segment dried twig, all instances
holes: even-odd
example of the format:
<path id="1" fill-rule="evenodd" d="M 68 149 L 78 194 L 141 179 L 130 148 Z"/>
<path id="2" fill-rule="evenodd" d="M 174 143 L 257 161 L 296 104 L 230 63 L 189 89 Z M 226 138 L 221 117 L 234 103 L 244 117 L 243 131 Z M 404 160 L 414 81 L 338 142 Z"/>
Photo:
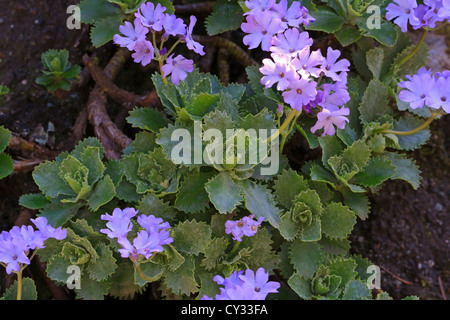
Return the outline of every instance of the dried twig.
<path id="1" fill-rule="evenodd" d="M 447 300 L 447 299 L 443 285 L 442 280 L 440 274 L 438 277 L 438 281 L 440 288 L 443 299 L 443 300 Z"/>
<path id="2" fill-rule="evenodd" d="M 230 67 L 228 63 L 228 53 L 227 49 L 223 48 L 219 48 L 217 56 L 217 63 L 219 79 L 224 86 L 228 85 L 230 81 Z"/>
<path id="3" fill-rule="evenodd" d="M 382 266 L 379 267 L 384 270 L 386 272 L 392 276 L 396 279 L 407 285 L 413 285 L 414 283 L 407 280 L 403 279 L 396 275 L 391 272 L 384 267 Z"/>

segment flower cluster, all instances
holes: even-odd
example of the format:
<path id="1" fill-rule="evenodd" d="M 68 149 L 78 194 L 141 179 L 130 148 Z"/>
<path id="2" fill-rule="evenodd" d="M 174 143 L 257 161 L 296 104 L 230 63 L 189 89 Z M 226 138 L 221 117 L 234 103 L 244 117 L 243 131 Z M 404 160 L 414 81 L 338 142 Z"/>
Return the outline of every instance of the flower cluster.
<path id="1" fill-rule="evenodd" d="M 435 76 L 431 73 L 431 69 L 422 68 L 414 75 L 408 75 L 406 76 L 409 81 L 404 81 L 399 83 L 399 87 L 406 89 L 399 92 L 399 99 L 410 104 L 411 109 L 421 108 L 427 106 L 434 109 L 438 109 L 442 108 L 446 113 L 450 113 L 450 70 L 446 70 L 442 72 L 438 72 Z"/>
<path id="2" fill-rule="evenodd" d="M 348 121 L 349 109 L 342 106 L 350 100 L 347 85 L 347 74 L 350 64 L 347 59 L 339 59 L 341 51 L 328 48 L 326 57 L 323 56 L 320 50 L 313 51 L 311 47 L 313 42 L 308 33 L 299 31 L 300 24 L 307 24 L 314 20 L 309 15 L 307 9 L 301 6 L 300 2 L 294 1 L 288 9 L 287 2 L 283 0 L 278 3 L 273 0 L 255 0 L 245 2 L 250 10 L 247 14 L 247 22 L 243 23 L 241 27 L 243 31 L 250 34 L 244 37 L 244 43 L 255 49 L 261 42 L 261 49 L 271 52 L 271 58 L 264 59 L 260 71 L 263 75 L 261 82 L 267 89 L 276 84 L 277 90 L 282 91 L 283 101 L 298 111 L 311 112 L 311 108 L 318 108 L 318 122 L 310 129 L 313 133 L 324 128 L 322 135 L 335 135 L 335 125 L 342 130 Z"/>
<path id="3" fill-rule="evenodd" d="M 109 237 L 118 241 L 122 248 L 118 250 L 123 258 L 129 258 L 134 262 L 138 261 L 141 257 L 148 259 L 152 256 L 154 252 L 161 252 L 164 250 L 162 246 L 173 242 L 173 238 L 170 235 L 168 230 L 170 226 L 168 222 L 164 222 L 162 218 L 158 218 L 152 215 L 148 216 L 144 214 L 137 217 L 137 221 L 141 228 L 131 243 L 128 238 L 128 234 L 133 228 L 132 218 L 137 215 L 138 211 L 133 208 L 126 208 L 123 210 L 116 208 L 111 215 L 107 214 L 101 216 L 101 219 L 108 221 L 106 224 L 107 229 L 101 229 L 100 232 L 105 234 Z"/>
<path id="4" fill-rule="evenodd" d="M 215 296 L 215 300 L 264 300 L 269 293 L 277 293 L 277 290 L 280 286 L 279 282 L 269 281 L 269 274 L 265 272 L 264 268 L 260 268 L 255 272 L 250 269 L 246 269 L 245 275 L 243 270 L 239 271 L 240 272 L 235 271 L 227 278 L 217 275 L 213 279 L 216 283 L 222 286 L 220 289 L 220 293 Z M 212 300 L 214 299 L 205 295 L 200 300 Z"/>
<path id="5" fill-rule="evenodd" d="M 387 7 L 386 19 L 391 20 L 399 26 L 403 32 L 407 32 L 409 22 L 415 31 L 420 28 L 435 28 L 437 22 L 441 22 L 450 19 L 450 0 L 424 0 L 422 4 L 418 4 L 416 0 L 394 0 L 395 3 L 390 3 Z"/>
<path id="6" fill-rule="evenodd" d="M 133 23 L 126 21 L 125 24 L 120 26 L 119 30 L 123 36 L 119 34 L 114 35 L 113 39 L 114 43 L 133 51 L 132 57 L 136 63 L 140 63 L 144 66 L 148 65 L 154 59 L 161 62 L 167 61 L 162 68 L 164 78 L 172 74 L 172 83 L 177 84 L 185 78 L 188 72 L 192 72 L 194 68 L 193 61 L 185 58 L 181 55 L 173 56 L 172 51 L 179 42 L 184 42 L 189 49 L 201 55 L 204 55 L 203 46 L 194 40 L 192 36 L 193 29 L 197 20 L 195 16 L 191 16 L 189 26 L 186 25 L 181 18 L 177 18 L 174 14 L 165 13 L 167 8 L 158 3 L 156 6 L 150 2 L 142 4 L 135 14 L 135 19 Z M 178 40 L 169 50 L 163 46 L 170 36 L 178 38 Z M 161 33 L 160 48 L 159 50 L 156 44 L 156 33 Z M 150 32 L 152 41 L 147 39 Z"/>
<path id="7" fill-rule="evenodd" d="M 12 272 L 21 272 L 21 265 L 30 265 L 30 260 L 28 257 L 29 251 L 45 247 L 44 243 L 47 239 L 52 238 L 59 240 L 65 239 L 68 231 L 60 227 L 56 229 L 49 225 L 47 219 L 44 217 L 39 217 L 31 220 L 38 229 L 37 231 L 31 226 L 21 226 L 23 227 L 14 226 L 9 232 L 3 231 L 0 235 L 0 262 L 4 264 L 6 268 L 6 272 L 9 274 Z"/>
<path id="8" fill-rule="evenodd" d="M 245 236 L 249 237 L 255 235 L 257 231 L 259 226 L 265 218 L 263 217 L 259 217 L 258 220 L 254 220 L 254 215 L 251 215 L 244 217 L 240 220 L 235 221 L 231 220 L 227 220 L 225 224 L 225 233 L 233 235 L 233 240 L 242 241 L 241 237 L 245 235 Z"/>

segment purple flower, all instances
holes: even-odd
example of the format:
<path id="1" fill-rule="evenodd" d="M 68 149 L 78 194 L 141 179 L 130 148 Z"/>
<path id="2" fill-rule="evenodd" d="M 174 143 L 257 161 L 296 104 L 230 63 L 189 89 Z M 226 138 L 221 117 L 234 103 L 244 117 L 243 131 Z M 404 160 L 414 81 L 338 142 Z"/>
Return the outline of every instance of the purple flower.
<path id="1" fill-rule="evenodd" d="M 114 238 L 126 238 L 128 232 L 132 230 L 131 218 L 135 216 L 139 212 L 132 208 L 126 208 L 122 211 L 119 207 L 113 210 L 112 215 L 107 214 L 105 215 L 101 215 L 101 219 L 108 221 L 106 224 L 107 229 L 101 229 L 100 232 L 105 234 L 109 237 L 113 239 Z"/>
<path id="2" fill-rule="evenodd" d="M 300 111 L 304 105 L 306 105 L 311 101 L 315 99 L 317 92 L 316 88 L 317 84 L 315 81 L 311 81 L 301 78 L 293 81 L 289 84 L 289 90 L 282 93 L 285 102 L 289 104 L 294 110 Z"/>
<path id="3" fill-rule="evenodd" d="M 344 71 L 349 71 L 350 62 L 346 59 L 342 59 L 338 61 L 337 60 L 342 53 L 338 50 L 334 50 L 330 47 L 328 47 L 327 52 L 327 56 L 325 60 L 322 65 L 322 70 L 327 77 L 331 77 L 335 81 L 341 81 L 344 79 L 337 73 Z"/>
<path id="4" fill-rule="evenodd" d="M 149 216 L 142 214 L 137 219 L 137 221 L 141 227 L 147 230 L 151 231 L 155 231 L 157 232 L 162 229 L 166 229 L 170 228 L 170 226 L 168 222 L 164 222 L 163 218 L 158 218 L 153 215 L 149 215 Z"/>
<path id="5" fill-rule="evenodd" d="M 386 17 L 387 20 L 392 20 L 400 27 L 402 32 L 407 32 L 408 24 L 408 20 L 411 25 L 415 26 L 420 24 L 420 20 L 415 16 L 415 11 L 414 9 L 418 7 L 416 0 L 393 0 L 397 4 L 391 3 L 386 7 L 387 12 Z"/>
<path id="6" fill-rule="evenodd" d="M 181 54 L 172 59 L 173 54 L 167 58 L 166 63 L 162 68 L 163 76 L 166 77 L 171 74 L 172 83 L 177 84 L 185 79 L 187 75 L 187 72 L 192 72 L 194 69 L 193 60 L 185 59 Z"/>
<path id="7" fill-rule="evenodd" d="M 297 57 L 293 59 L 292 64 L 296 69 L 299 74 L 304 78 L 307 79 L 311 76 L 315 77 L 319 77 L 322 70 L 321 67 L 325 60 L 320 51 L 321 50 L 317 50 L 312 52 L 308 49 L 309 50 L 304 50 L 299 53 Z"/>
<path id="8" fill-rule="evenodd" d="M 442 6 L 440 7 L 438 7 L 438 11 L 437 14 L 439 18 L 443 21 L 443 20 L 450 19 L 450 0 L 442 0 Z M 428 0 L 428 2 L 432 2 L 434 1 Z M 426 1 L 425 4 L 428 4 Z"/>
<path id="9" fill-rule="evenodd" d="M 134 25 L 127 21 L 125 21 L 125 25 L 119 26 L 119 31 L 126 36 L 124 37 L 116 33 L 113 38 L 114 43 L 118 44 L 122 47 L 127 47 L 130 51 L 134 50 L 136 44 L 141 41 L 145 40 L 147 34 L 149 30 L 143 26 L 139 18 L 134 19 Z"/>
<path id="10" fill-rule="evenodd" d="M 407 75 L 408 81 L 404 81 L 399 83 L 399 87 L 407 89 L 400 91 L 399 95 L 399 99 L 409 103 L 412 109 L 422 108 L 426 103 L 429 98 L 429 94 L 432 90 L 435 84 L 435 79 L 430 73 L 426 72 L 426 68 L 421 68 L 418 74 L 411 76 Z"/>
<path id="11" fill-rule="evenodd" d="M 249 15 L 257 14 L 263 11 L 272 9 L 275 5 L 276 4 L 276 0 L 249 0 L 245 1 L 245 4 L 250 11 L 243 14 L 245 15 Z"/>
<path id="12" fill-rule="evenodd" d="M 174 14 L 165 14 L 164 22 L 163 27 L 165 32 L 164 33 L 163 37 L 167 39 L 170 35 L 174 36 L 179 35 L 185 35 L 186 33 L 186 26 L 182 19 L 181 18 L 177 18 Z"/>
<path id="13" fill-rule="evenodd" d="M 433 89 L 429 93 L 429 97 L 427 101 L 428 106 L 432 108 L 437 109 L 442 108 L 446 113 L 450 113 L 450 77 L 447 73 L 447 77 L 442 76 L 437 78 Z"/>
<path id="14" fill-rule="evenodd" d="M 250 215 L 250 216 L 242 218 L 243 219 L 237 221 L 227 220 L 225 224 L 225 233 L 233 235 L 233 240 L 242 241 L 241 237 L 245 235 L 249 237 L 255 235 L 257 231 L 259 226 L 265 218 L 260 216 L 256 221 L 252 219 L 254 219 L 254 215 Z"/>
<path id="15" fill-rule="evenodd" d="M 324 108 L 331 110 L 335 110 L 342 106 L 350 100 L 350 97 L 346 86 L 342 87 L 338 84 L 341 82 L 338 82 L 334 84 L 328 83 L 321 86 L 322 90 L 318 90 L 318 96 L 314 102 L 316 104 Z"/>
<path id="16" fill-rule="evenodd" d="M 279 83 L 278 84 L 276 89 L 282 91 L 288 88 L 290 82 L 298 78 L 298 76 L 294 68 L 289 64 L 290 58 L 285 56 L 281 56 L 277 59 L 276 57 L 277 64 L 271 59 L 263 59 L 263 67 L 260 68 L 260 72 L 264 75 L 261 79 L 261 83 L 267 88 L 272 87 L 275 83 Z"/>
<path id="17" fill-rule="evenodd" d="M 244 44 L 248 46 L 250 50 L 258 47 L 260 43 L 263 51 L 269 51 L 270 49 L 272 38 L 276 33 L 284 31 L 284 30 L 280 25 L 278 19 L 274 19 L 270 12 L 264 11 L 257 15 L 250 15 L 246 17 L 246 22 L 242 23 L 241 28 L 247 35 L 243 39 Z"/>
<path id="18" fill-rule="evenodd" d="M 349 109 L 344 107 L 343 108 L 335 110 L 324 109 L 316 115 L 318 119 L 315 125 L 311 128 L 311 132 L 314 133 L 318 130 L 324 128 L 324 132 L 323 132 L 322 136 L 329 135 L 331 136 L 335 134 L 335 130 L 334 125 L 340 129 L 344 129 L 346 124 L 349 120 L 345 116 L 349 115 Z"/>
<path id="19" fill-rule="evenodd" d="M 15 238 L 8 241 L 0 241 L 0 262 L 6 264 L 6 270 L 7 274 L 11 274 L 12 271 L 19 272 L 21 267 L 20 264 L 25 264 L 27 265 L 31 263 L 27 256 L 25 252 L 27 252 L 29 248 L 27 247 L 26 242 L 22 239 Z"/>
<path id="20" fill-rule="evenodd" d="M 154 50 L 153 46 L 151 42 L 146 40 L 145 40 L 138 42 L 134 48 L 135 52 L 131 55 L 136 63 L 141 63 L 143 67 L 144 66 L 148 65 L 154 58 Z"/>
<path id="21" fill-rule="evenodd" d="M 238 272 L 234 271 L 229 278 L 224 278 L 218 275 L 213 278 L 218 284 L 224 287 L 219 288 L 221 293 L 215 296 L 215 300 L 264 300 L 269 293 L 277 293 L 280 286 L 279 282 L 269 281 L 269 274 L 265 272 L 264 268 L 260 268 L 256 271 L 256 275 L 251 269 L 247 269 L 244 274 L 243 270 Z M 212 298 L 203 295 L 202 300 L 212 300 Z"/>
<path id="22" fill-rule="evenodd" d="M 278 4 L 274 5 L 274 9 L 278 12 L 279 17 L 281 21 L 280 24 L 285 30 L 289 27 L 299 28 L 302 23 L 308 25 L 315 20 L 309 15 L 308 9 L 301 5 L 301 3 L 297 1 L 293 1 L 289 9 L 287 6 L 287 0 L 281 0 Z"/>
<path id="23" fill-rule="evenodd" d="M 282 33 L 277 34 L 272 40 L 272 46 L 270 47 L 270 51 L 277 54 L 287 55 L 293 57 L 297 56 L 297 54 L 306 48 L 308 48 L 313 44 L 313 40 L 309 36 L 308 32 L 302 32 L 301 34 L 297 28 L 291 28 Z"/>
<path id="24" fill-rule="evenodd" d="M 30 219 L 35 225 L 39 230 L 44 238 L 44 239 L 53 238 L 57 240 L 62 240 L 66 238 L 67 234 L 67 230 L 60 227 L 56 228 L 56 229 L 52 227 L 52 226 L 48 224 L 48 220 L 44 217 L 38 217 L 35 219 Z"/>
<path id="25" fill-rule="evenodd" d="M 193 40 L 192 35 L 193 29 L 197 20 L 195 16 L 190 16 L 190 23 L 186 31 L 186 34 L 184 38 L 187 48 L 201 55 L 205 55 L 204 50 L 203 51 L 204 46 L 197 42 Z"/>
<path id="26" fill-rule="evenodd" d="M 143 3 L 135 14 L 136 17 L 141 19 L 142 25 L 149 28 L 154 31 L 162 31 L 165 16 L 164 15 L 164 11 L 167 9 L 158 3 L 156 6 L 151 2 Z"/>
<path id="27" fill-rule="evenodd" d="M 21 227 L 15 226 L 10 230 L 10 234 L 13 239 L 22 239 L 28 251 L 28 249 L 44 248 L 44 241 L 48 239 L 48 237 L 44 237 L 43 233 L 39 231 L 35 231 L 32 226 L 23 226 Z"/>

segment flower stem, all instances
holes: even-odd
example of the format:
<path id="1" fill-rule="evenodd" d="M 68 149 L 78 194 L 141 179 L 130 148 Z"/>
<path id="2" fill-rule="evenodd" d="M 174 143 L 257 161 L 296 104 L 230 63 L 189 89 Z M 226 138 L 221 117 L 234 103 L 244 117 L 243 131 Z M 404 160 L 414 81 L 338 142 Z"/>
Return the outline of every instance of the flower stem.
<path id="1" fill-rule="evenodd" d="M 269 143 L 274 139 L 278 137 L 286 128 L 291 123 L 292 119 L 300 114 L 300 112 L 294 109 L 293 110 L 290 114 L 285 120 L 283 124 L 281 126 L 277 131 L 276 133 L 269 137 L 268 141 Z"/>
<path id="2" fill-rule="evenodd" d="M 21 300 L 22 296 L 22 269 L 19 270 L 21 271 L 16 272 L 17 276 L 17 300 Z"/>
<path id="3" fill-rule="evenodd" d="M 440 113 L 436 112 L 432 112 L 432 113 L 431 117 L 426 120 L 423 124 L 416 128 L 412 130 L 408 131 L 404 131 L 386 130 L 382 131 L 382 133 L 385 133 L 399 135 L 412 135 L 426 128 L 437 116 L 441 115 Z"/>
<path id="4" fill-rule="evenodd" d="M 421 38 L 416 46 L 412 52 L 398 63 L 396 67 L 400 67 L 413 57 L 418 51 L 423 43 L 428 33 L 428 31 L 426 28 Z"/>
<path id="5" fill-rule="evenodd" d="M 161 60 L 157 61 L 159 62 L 160 73 L 161 73 L 163 80 L 164 84 L 167 85 L 168 83 L 168 82 L 162 70 L 163 65 L 163 61 Z"/>
<path id="6" fill-rule="evenodd" d="M 145 275 L 144 274 L 140 266 L 140 264 L 141 263 L 137 262 L 136 261 L 135 268 L 137 271 L 139 275 L 142 279 L 146 281 L 153 282 L 154 279 L 150 278 Z"/>
<path id="7" fill-rule="evenodd" d="M 233 254 L 236 253 L 239 247 L 241 242 L 239 241 L 235 241 L 234 245 L 232 249 L 229 254 L 231 256 L 235 255 Z"/>

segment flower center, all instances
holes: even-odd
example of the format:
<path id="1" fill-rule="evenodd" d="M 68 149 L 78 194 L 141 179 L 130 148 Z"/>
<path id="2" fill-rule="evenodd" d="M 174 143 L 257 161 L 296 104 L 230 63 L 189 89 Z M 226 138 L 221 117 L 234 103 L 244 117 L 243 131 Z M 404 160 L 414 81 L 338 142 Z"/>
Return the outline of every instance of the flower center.
<path id="1" fill-rule="evenodd" d="M 280 74 L 280 78 L 284 78 L 285 75 L 282 71 Z"/>
<path id="2" fill-rule="evenodd" d="M 405 13 L 410 14 L 411 12 L 411 10 L 407 9 L 405 9 Z"/>
<path id="3" fill-rule="evenodd" d="M 442 102 L 446 102 L 447 100 L 448 99 L 444 96 L 442 96 L 441 99 Z"/>
<path id="4" fill-rule="evenodd" d="M 252 227 L 251 225 L 251 230 L 254 231 L 258 230 L 257 229 L 257 227 L 253 225 Z"/>
<path id="5" fill-rule="evenodd" d="M 255 292 L 260 292 L 261 290 L 261 288 L 259 287 L 255 287 L 254 291 L 255 289 Z"/>
<path id="6" fill-rule="evenodd" d="M 265 31 L 264 29 L 262 32 L 263 35 L 266 35 L 267 33 L 266 29 Z"/>
<path id="7" fill-rule="evenodd" d="M 424 99 L 425 97 L 424 93 L 423 95 L 422 93 L 420 96 L 421 99 Z"/>
<path id="8" fill-rule="evenodd" d="M 298 94 L 301 94 L 302 92 L 303 91 L 299 88 L 296 90 Z"/>
<path id="9" fill-rule="evenodd" d="M 243 222 L 238 222 L 238 227 L 241 228 L 243 227 Z"/>

